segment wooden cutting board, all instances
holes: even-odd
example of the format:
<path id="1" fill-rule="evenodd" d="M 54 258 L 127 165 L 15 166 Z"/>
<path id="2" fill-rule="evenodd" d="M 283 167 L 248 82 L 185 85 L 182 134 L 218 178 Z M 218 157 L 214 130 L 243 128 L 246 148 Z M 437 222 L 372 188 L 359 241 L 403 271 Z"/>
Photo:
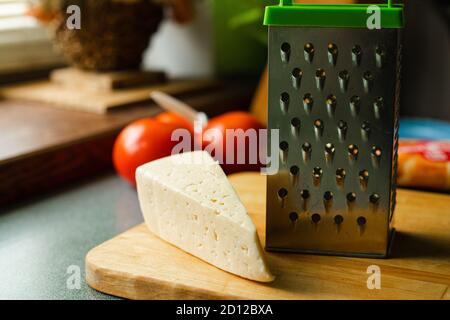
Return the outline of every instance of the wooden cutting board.
<path id="1" fill-rule="evenodd" d="M 109 91 L 82 90 L 76 89 L 49 81 L 40 81 L 6 86 L 0 89 L 0 95 L 6 99 L 23 100 L 48 104 L 57 108 L 103 114 L 118 108 L 150 100 L 150 92 L 158 90 L 173 95 L 177 95 L 199 91 L 204 91 L 218 86 L 218 82 L 210 79 L 203 80 L 181 80 L 165 83 L 141 86 L 108 92 Z"/>
<path id="2" fill-rule="evenodd" d="M 276 253 L 267 253 L 268 264 L 277 277 L 273 283 L 263 284 L 243 279 L 223 271 L 196 258 L 161 240 L 148 231 L 145 225 L 140 225 L 91 250 L 86 257 L 86 280 L 90 286 L 102 292 L 121 297 L 135 299 L 450 299 L 450 196 L 422 192 L 399 190 L 396 217 L 397 234 L 391 259 L 371 259 Z M 255 173 L 242 173 L 230 178 L 256 225 L 260 238 L 264 243 L 265 213 L 265 178 Z M 367 268 L 375 264 L 381 268 L 381 290 L 368 290 L 367 285 Z"/>

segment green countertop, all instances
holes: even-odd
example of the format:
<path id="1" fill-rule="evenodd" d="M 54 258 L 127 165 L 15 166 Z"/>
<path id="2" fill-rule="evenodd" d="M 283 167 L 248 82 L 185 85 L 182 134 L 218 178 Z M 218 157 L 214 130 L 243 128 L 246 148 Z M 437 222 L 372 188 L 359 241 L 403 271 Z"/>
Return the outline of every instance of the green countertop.
<path id="1" fill-rule="evenodd" d="M 10 207 L 0 209 L 0 299 L 113 299 L 88 287 L 84 280 L 84 257 L 90 249 L 143 221 L 139 208 L 136 192 L 114 175 L 111 174 L 67 188 L 58 192 Z M 81 289 L 68 289 L 67 282 L 74 279 L 68 271 L 70 266 L 79 266 L 81 273 Z"/>

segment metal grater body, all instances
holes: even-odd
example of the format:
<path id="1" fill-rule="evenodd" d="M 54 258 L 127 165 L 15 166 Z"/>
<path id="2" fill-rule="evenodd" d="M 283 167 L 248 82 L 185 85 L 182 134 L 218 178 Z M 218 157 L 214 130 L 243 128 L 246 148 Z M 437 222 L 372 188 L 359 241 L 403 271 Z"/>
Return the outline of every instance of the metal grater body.
<path id="1" fill-rule="evenodd" d="M 400 57 L 400 31 L 396 29 L 371 30 L 360 28 L 309 28 L 270 26 L 269 31 L 269 129 L 279 129 L 280 149 L 272 152 L 279 152 L 280 166 L 277 174 L 268 176 L 266 246 L 268 250 L 379 257 L 387 256 L 392 230 L 391 225 L 395 202 L 395 184 L 398 138 L 398 125 Z M 269 133 L 269 146 L 272 137 Z"/>

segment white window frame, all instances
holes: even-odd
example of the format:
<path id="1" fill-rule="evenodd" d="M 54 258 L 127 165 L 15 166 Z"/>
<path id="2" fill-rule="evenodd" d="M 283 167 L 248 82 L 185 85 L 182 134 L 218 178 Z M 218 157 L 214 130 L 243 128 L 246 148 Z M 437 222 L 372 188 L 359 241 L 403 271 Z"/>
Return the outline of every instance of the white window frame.
<path id="1" fill-rule="evenodd" d="M 25 15 L 28 4 L 28 0 L 0 0 L 0 73 L 9 73 L 30 71 L 61 64 L 63 61 L 60 55 L 56 53 L 50 37 L 50 31 L 33 18 Z"/>

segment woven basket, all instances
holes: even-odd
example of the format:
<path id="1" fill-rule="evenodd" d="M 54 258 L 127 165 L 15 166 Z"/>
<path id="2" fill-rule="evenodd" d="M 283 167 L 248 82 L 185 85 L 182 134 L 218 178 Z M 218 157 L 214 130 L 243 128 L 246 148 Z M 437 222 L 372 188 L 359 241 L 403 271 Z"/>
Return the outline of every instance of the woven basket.
<path id="1" fill-rule="evenodd" d="M 156 32 L 163 17 L 163 8 L 149 1 L 145 0 L 130 3 L 126 3 L 109 0 L 97 0 L 93 1 L 85 1 L 82 9 L 80 30 L 69 30 L 66 25 L 66 16 L 57 19 L 54 37 L 58 48 L 73 66 L 81 69 L 95 71 L 109 71 L 129 69 L 138 69 L 141 64 L 143 53 L 148 46 L 152 34 Z"/>

